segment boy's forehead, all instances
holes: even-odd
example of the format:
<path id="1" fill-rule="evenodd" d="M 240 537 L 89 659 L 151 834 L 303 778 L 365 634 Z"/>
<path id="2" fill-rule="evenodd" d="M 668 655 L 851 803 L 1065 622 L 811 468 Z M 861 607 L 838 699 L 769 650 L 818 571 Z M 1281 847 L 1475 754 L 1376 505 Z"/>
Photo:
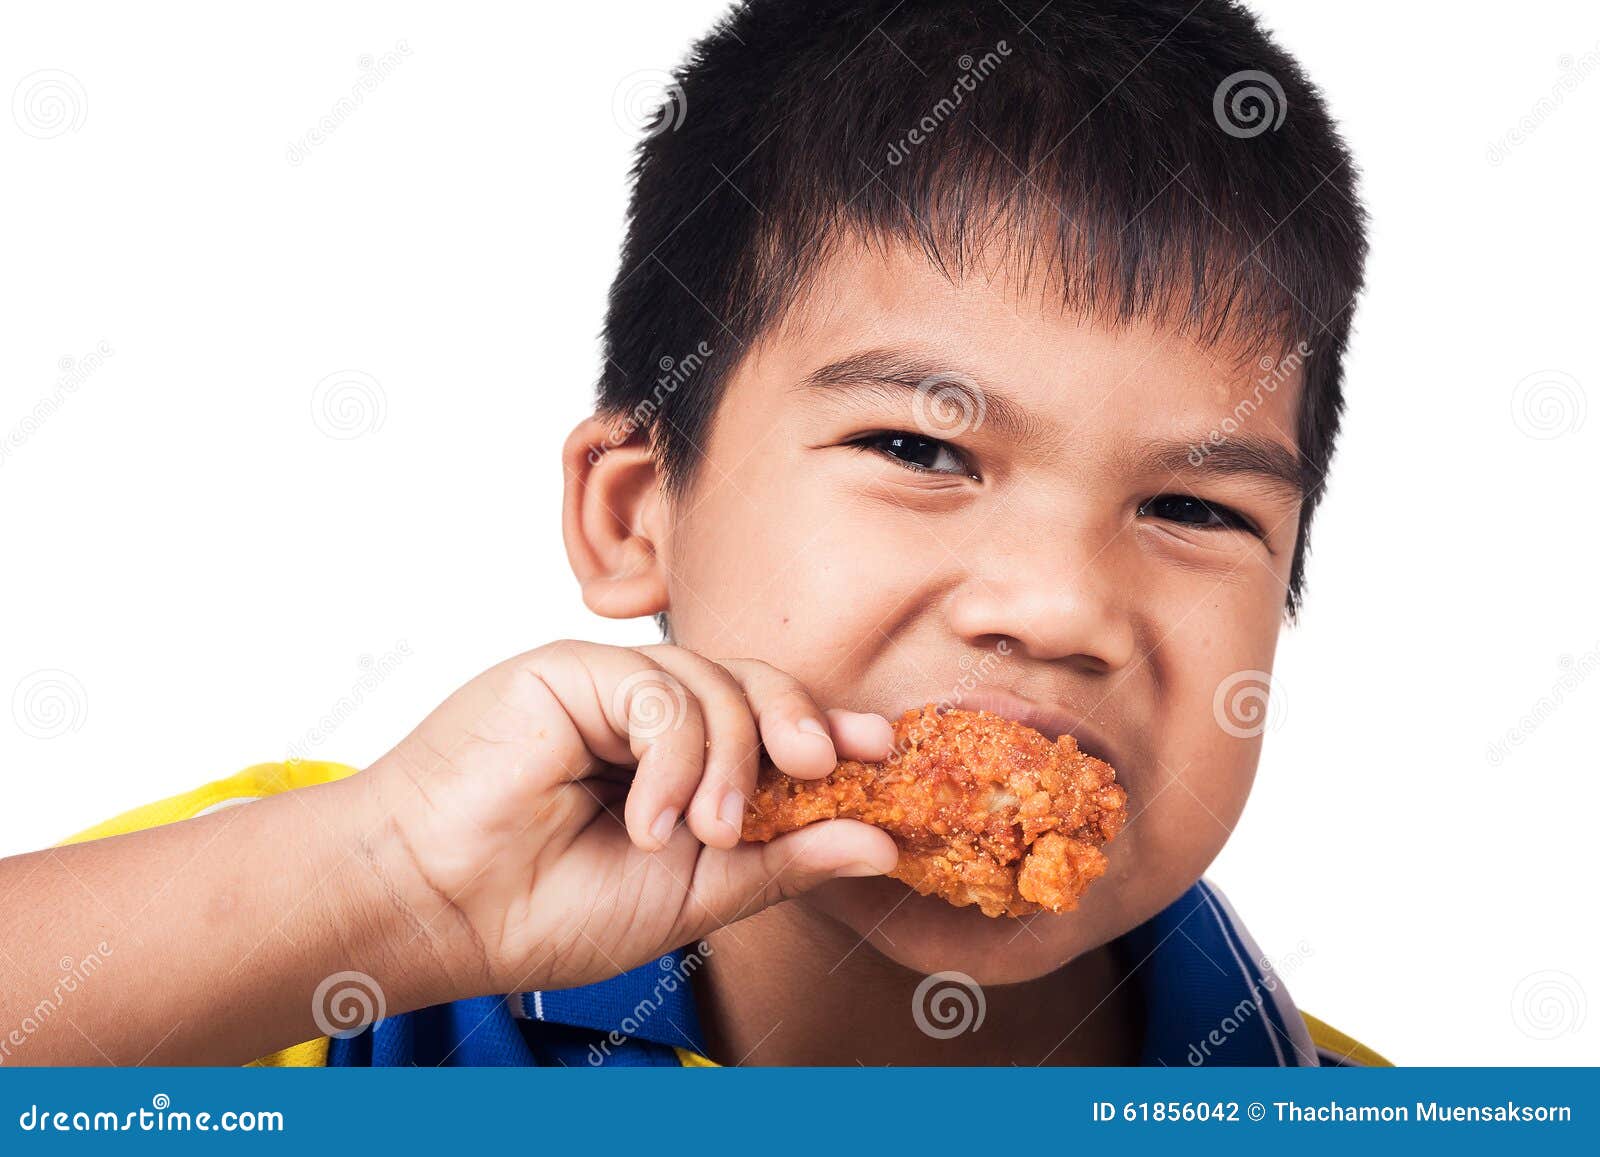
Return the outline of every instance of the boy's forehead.
<path id="1" fill-rule="evenodd" d="M 1304 359 L 1274 346 L 1226 340 L 1210 342 L 1155 315 L 1112 324 L 1070 307 L 1056 278 L 1020 273 L 1004 254 L 979 254 L 959 276 L 940 269 L 921 252 L 903 244 L 840 242 L 808 277 L 786 317 L 763 338 L 751 363 L 761 381 L 757 392 L 796 390 L 849 376 L 851 366 L 893 369 L 914 388 L 920 378 L 966 379 L 992 402 L 1017 403 L 1037 428 L 1062 421 L 1083 432 L 1126 425 L 1133 419 L 1152 436 L 1208 436 L 1228 418 L 1237 427 L 1241 405 L 1253 420 L 1254 434 L 1284 441 L 1292 452 Z"/>

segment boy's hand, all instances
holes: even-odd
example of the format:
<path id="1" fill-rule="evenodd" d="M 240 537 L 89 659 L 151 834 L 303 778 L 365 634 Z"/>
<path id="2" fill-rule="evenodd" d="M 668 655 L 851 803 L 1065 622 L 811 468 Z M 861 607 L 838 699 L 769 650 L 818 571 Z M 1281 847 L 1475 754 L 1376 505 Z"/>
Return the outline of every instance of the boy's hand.
<path id="1" fill-rule="evenodd" d="M 799 778 L 821 778 L 842 758 L 881 759 L 889 754 L 893 729 L 881 716 L 820 709 L 797 681 L 759 660 L 712 661 L 671 644 L 630 649 L 564 640 L 508 660 L 463 686 L 363 776 L 381 821 L 372 844 L 394 884 L 390 900 L 409 909 L 415 933 L 406 955 L 430 959 L 441 973 L 439 998 L 575 986 L 614 975 L 834 877 L 883 874 L 895 865 L 898 850 L 886 833 L 853 821 L 824 821 L 765 844 L 739 844 L 739 830 L 763 749 L 779 770 Z"/>

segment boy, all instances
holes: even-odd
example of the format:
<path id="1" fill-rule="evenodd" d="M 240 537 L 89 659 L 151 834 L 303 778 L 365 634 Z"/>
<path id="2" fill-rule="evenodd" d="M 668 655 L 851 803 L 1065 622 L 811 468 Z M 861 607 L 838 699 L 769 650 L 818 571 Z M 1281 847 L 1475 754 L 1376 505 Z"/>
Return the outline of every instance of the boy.
<path id="1" fill-rule="evenodd" d="M 599 410 L 566 440 L 563 539 L 587 607 L 609 617 L 659 616 L 668 643 L 632 649 L 559 641 L 511 659 L 467 684 L 368 770 L 304 762 L 267 765 L 84 834 L 97 839 L 4 862 L 11 995 L 45 990 L 59 959 L 102 944 L 104 960 L 67 1011 L 13 1048 L 28 1061 L 219 1062 L 343 1064 L 1092 1063 L 1311 1065 L 1380 1059 L 1297 1011 L 1216 890 L 1200 879 L 1244 807 L 1262 730 L 1251 724 L 1283 617 L 1300 599 L 1309 528 L 1339 425 L 1341 363 L 1366 247 L 1349 158 L 1313 87 L 1233 2 L 1054 2 L 1034 11 L 978 0 L 747 0 L 696 48 L 657 130 L 641 145 L 627 241 L 610 302 Z M 843 819 L 819 823 L 760 846 L 738 842 L 760 759 L 800 779 L 890 754 L 890 718 L 928 702 L 993 711 L 1081 744 L 1116 768 L 1131 818 L 1076 912 L 992 919 L 885 880 L 898 851 L 884 831 Z"/>

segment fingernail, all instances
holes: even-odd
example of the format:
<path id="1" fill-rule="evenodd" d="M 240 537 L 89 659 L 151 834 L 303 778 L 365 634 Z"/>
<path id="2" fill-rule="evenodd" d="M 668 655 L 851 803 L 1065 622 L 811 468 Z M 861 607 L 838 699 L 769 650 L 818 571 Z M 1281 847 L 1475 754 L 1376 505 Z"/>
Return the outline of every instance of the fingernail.
<path id="1" fill-rule="evenodd" d="M 722 822 L 737 832 L 741 831 L 745 805 L 745 800 L 741 792 L 737 790 L 730 790 L 724 797 L 720 805 L 718 815 Z"/>
<path id="2" fill-rule="evenodd" d="M 828 739 L 830 733 L 823 724 L 814 718 L 810 717 L 803 717 L 796 725 L 798 730 L 805 732 L 820 735 Z"/>
<path id="3" fill-rule="evenodd" d="M 866 862 L 855 862 L 845 865 L 836 870 L 835 875 L 841 877 L 859 877 L 884 875 L 884 869 Z"/>
<path id="4" fill-rule="evenodd" d="M 665 845 L 671 837 L 677 818 L 677 810 L 673 808 L 668 808 L 659 815 L 650 828 L 650 834 L 653 840 L 659 845 Z"/>
<path id="5" fill-rule="evenodd" d="M 896 745 L 896 735 L 893 724 L 881 716 L 874 716 L 878 721 L 878 729 L 877 743 L 885 753 L 893 751 Z"/>

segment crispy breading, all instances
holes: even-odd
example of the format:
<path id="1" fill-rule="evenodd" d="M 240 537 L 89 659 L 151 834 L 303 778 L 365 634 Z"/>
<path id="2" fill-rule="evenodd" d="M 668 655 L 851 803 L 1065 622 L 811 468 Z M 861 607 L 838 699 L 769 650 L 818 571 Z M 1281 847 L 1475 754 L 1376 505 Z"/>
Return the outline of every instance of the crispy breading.
<path id="1" fill-rule="evenodd" d="M 1126 794 L 1108 763 L 1081 753 L 1073 736 L 1063 735 L 1053 742 L 1032 728 L 987 711 L 938 710 L 931 704 L 907 711 L 896 723 L 892 756 L 881 762 L 844 761 L 824 780 L 798 781 L 765 766 L 746 814 L 742 839 L 763 842 L 822 819 L 843 818 L 861 820 L 887 830 L 900 848 L 899 862 L 890 875 L 924 895 L 937 895 L 957 906 L 976 904 L 986 916 L 1022 916 L 1042 910 L 1058 913 L 1073 910 L 1086 887 L 1107 870 L 1101 844 L 1117 835 L 1126 817 Z"/>

